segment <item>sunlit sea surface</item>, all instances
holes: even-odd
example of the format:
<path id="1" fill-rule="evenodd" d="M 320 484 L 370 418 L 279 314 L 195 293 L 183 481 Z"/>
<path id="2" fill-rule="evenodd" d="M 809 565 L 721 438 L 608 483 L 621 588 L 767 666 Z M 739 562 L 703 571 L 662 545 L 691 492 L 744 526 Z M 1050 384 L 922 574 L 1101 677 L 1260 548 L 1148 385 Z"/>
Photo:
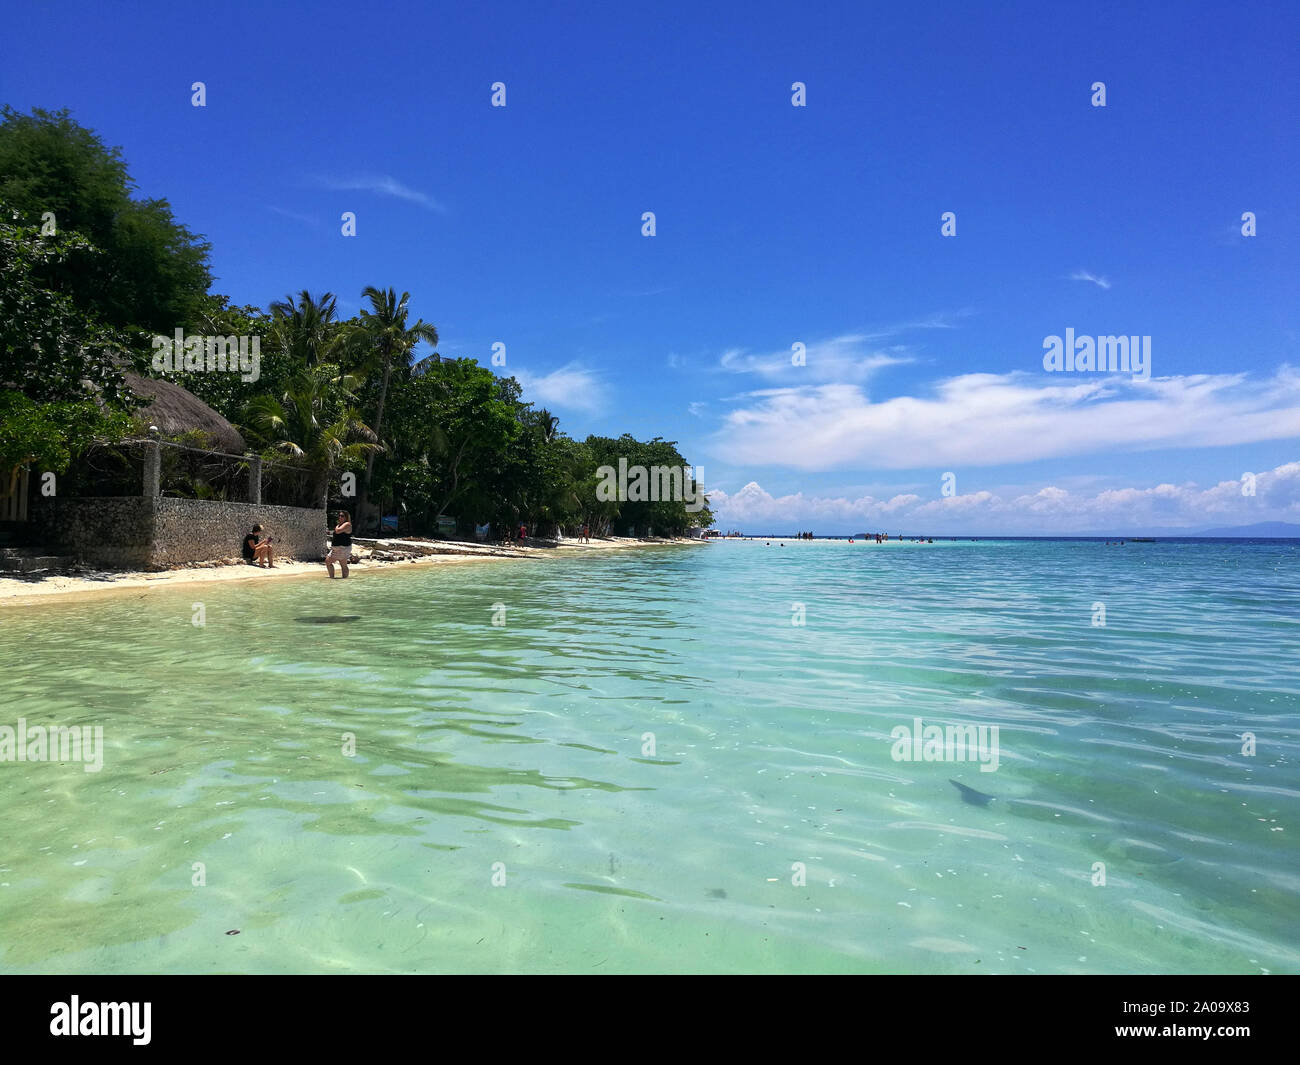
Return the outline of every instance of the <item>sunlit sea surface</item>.
<path id="1" fill-rule="evenodd" d="M 0 612 L 4 696 L 0 725 L 103 725 L 105 765 L 0 762 L 0 972 L 913 972 L 917 973 L 1300 972 L 1300 546 L 1294 543 L 978 542 L 880 545 L 775 541 L 651 548 L 577 557 L 393 570 L 343 582 L 312 579 L 168 589 Z M 927 724 L 999 726 L 999 764 L 895 760 L 892 729 Z M 950 777 L 994 800 L 965 802 Z"/>

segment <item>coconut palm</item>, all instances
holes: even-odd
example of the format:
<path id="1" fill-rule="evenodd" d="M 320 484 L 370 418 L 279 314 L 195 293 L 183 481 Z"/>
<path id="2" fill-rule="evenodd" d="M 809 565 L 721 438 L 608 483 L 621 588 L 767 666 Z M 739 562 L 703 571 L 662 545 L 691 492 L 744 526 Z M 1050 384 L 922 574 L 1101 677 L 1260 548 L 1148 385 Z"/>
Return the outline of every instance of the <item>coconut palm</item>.
<path id="1" fill-rule="evenodd" d="M 419 320 L 412 326 L 408 326 L 410 293 L 404 291 L 399 299 L 392 287 L 382 291 L 367 285 L 362 294 L 371 306 L 361 310 L 362 328 L 372 344 L 372 363 L 381 371 L 381 377 L 374 426 L 376 439 L 382 435 L 384 410 L 394 365 L 409 366 L 412 349 L 422 340 L 434 346 L 438 343 L 438 333 L 433 325 Z M 375 452 L 371 451 L 367 457 L 366 474 L 358 513 L 364 517 L 369 507 L 369 492 L 372 481 Z M 436 362 L 439 358 L 436 352 L 430 357 Z"/>
<path id="2" fill-rule="evenodd" d="M 245 409 L 246 428 L 253 440 L 263 448 L 300 460 L 315 473 L 314 496 L 323 497 L 330 471 L 373 456 L 381 447 L 373 430 L 362 422 L 355 407 L 358 378 L 340 372 L 335 364 L 322 364 L 299 372 L 291 381 L 282 395 L 261 394 L 250 400 Z"/>
<path id="3" fill-rule="evenodd" d="M 336 298 L 331 292 L 316 298 L 304 288 L 296 299 L 291 296 L 269 305 L 274 324 L 272 336 L 282 351 L 292 360 L 292 365 L 310 367 L 325 363 L 338 361 L 337 354 L 347 340 L 346 332 L 338 328 Z"/>
<path id="4" fill-rule="evenodd" d="M 554 442 L 558 433 L 559 419 L 550 413 L 548 409 L 542 408 L 537 413 L 537 426 L 543 443 L 550 444 Z"/>

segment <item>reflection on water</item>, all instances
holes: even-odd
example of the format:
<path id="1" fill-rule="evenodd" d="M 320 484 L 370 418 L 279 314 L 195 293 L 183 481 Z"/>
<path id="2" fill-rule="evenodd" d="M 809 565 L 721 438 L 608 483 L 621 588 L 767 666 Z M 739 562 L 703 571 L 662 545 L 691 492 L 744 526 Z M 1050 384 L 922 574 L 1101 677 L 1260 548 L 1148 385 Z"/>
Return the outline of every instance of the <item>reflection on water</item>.
<path id="1" fill-rule="evenodd" d="M 54 971 L 915 971 L 919 972 L 1300 971 L 1295 833 L 1298 684 L 1296 547 L 1154 544 L 1128 554 L 1083 544 L 799 545 L 779 552 L 739 542 L 584 558 L 399 571 L 346 582 L 308 581 L 181 590 L 0 613 L 8 724 L 104 726 L 104 769 L 92 774 L 71 763 L 0 763 L 0 971 Z M 890 729 L 915 720 L 1000 726 L 1000 767 L 891 760 Z M 1107 626 L 1090 624 L 1096 599 L 1107 603 Z M 1257 755 L 1242 755 L 1244 732 L 1256 736 Z M 191 624 L 200 597 L 206 625 Z"/>

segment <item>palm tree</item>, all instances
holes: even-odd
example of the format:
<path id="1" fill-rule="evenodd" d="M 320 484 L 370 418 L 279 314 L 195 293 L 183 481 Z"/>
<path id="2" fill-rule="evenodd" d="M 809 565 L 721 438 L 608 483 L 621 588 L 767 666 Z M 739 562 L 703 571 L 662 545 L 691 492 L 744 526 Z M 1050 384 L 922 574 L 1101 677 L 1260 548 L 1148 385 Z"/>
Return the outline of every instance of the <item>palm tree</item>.
<path id="1" fill-rule="evenodd" d="M 361 295 L 369 301 L 370 309 L 361 308 L 362 327 L 373 344 L 373 358 L 382 373 L 374 425 L 377 440 L 382 434 L 384 410 L 394 362 L 408 366 L 411 352 L 421 340 L 437 346 L 439 334 L 433 325 L 419 320 L 412 326 L 407 326 L 410 294 L 406 291 L 398 298 L 393 287 L 383 291 L 368 285 Z M 363 519 L 369 507 L 369 493 L 372 480 L 375 452 L 371 451 L 367 457 L 366 474 L 358 510 Z M 436 351 L 431 359 L 440 361 Z"/>
<path id="2" fill-rule="evenodd" d="M 250 435 L 262 447 L 303 461 L 316 474 L 313 496 L 323 498 L 330 472 L 340 466 L 371 458 L 381 447 L 374 432 L 362 422 L 354 405 L 358 378 L 338 372 L 338 366 L 323 364 L 299 372 L 290 382 L 282 396 L 263 394 L 256 396 L 246 405 L 245 416 Z"/>
<path id="3" fill-rule="evenodd" d="M 537 413 L 537 424 L 543 443 L 550 444 L 554 442 L 558 431 L 559 419 L 550 413 L 548 409 L 542 407 Z"/>
<path id="4" fill-rule="evenodd" d="M 310 367 L 324 363 L 338 361 L 335 354 L 346 341 L 345 333 L 337 327 L 336 297 L 330 292 L 314 299 L 309 291 L 304 289 L 299 294 L 296 300 L 291 296 L 270 305 L 274 334 L 280 348 L 292 361 L 292 365 Z"/>

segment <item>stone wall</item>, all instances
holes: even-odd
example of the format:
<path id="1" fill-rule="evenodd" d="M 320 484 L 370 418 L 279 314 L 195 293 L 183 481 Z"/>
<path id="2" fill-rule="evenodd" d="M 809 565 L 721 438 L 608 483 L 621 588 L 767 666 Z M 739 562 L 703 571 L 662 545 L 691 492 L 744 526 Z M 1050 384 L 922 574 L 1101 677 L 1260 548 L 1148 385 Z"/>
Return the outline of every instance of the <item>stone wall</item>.
<path id="1" fill-rule="evenodd" d="M 42 499 L 33 509 L 32 518 L 38 542 L 89 563 L 117 568 L 158 570 L 169 566 L 240 557 L 242 537 L 258 522 L 275 541 L 275 556 L 320 561 L 326 552 L 328 536 L 325 510 L 163 497 L 102 497 L 69 499 Z"/>
<path id="2" fill-rule="evenodd" d="M 265 535 L 273 537 L 275 557 L 321 561 L 328 550 L 325 510 L 254 504 L 160 497 L 157 506 L 150 569 L 240 556 L 242 539 L 255 524 L 262 524 Z"/>
<path id="3" fill-rule="evenodd" d="M 115 568 L 132 569 L 149 568 L 152 539 L 152 512 L 145 497 L 124 497 L 74 498 L 41 498 L 34 501 L 30 517 L 36 543 L 55 552 L 72 556 L 89 563 Z"/>

